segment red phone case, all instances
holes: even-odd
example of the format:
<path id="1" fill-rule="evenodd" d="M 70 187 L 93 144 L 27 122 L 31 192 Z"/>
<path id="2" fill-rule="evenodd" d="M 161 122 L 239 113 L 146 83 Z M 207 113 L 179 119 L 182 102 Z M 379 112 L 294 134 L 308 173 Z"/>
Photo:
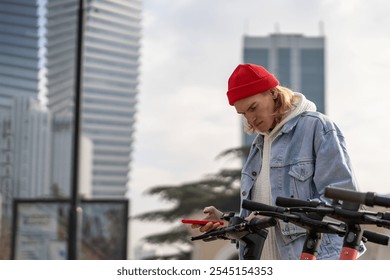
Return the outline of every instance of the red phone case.
<path id="1" fill-rule="evenodd" d="M 208 223 L 209 222 L 211 221 L 204 220 L 196 220 L 186 219 L 182 219 L 182 221 L 180 222 L 187 224 L 193 224 L 204 225 Z M 212 221 L 214 223 L 219 223 L 221 225 L 225 224 L 221 221 Z"/>

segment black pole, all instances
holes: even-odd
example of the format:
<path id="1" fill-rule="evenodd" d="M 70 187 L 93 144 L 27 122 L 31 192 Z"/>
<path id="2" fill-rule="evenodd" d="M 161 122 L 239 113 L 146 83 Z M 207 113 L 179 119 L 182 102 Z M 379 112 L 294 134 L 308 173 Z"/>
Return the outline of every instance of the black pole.
<path id="1" fill-rule="evenodd" d="M 79 198 L 78 193 L 79 162 L 80 131 L 81 125 L 80 118 L 81 114 L 82 74 L 83 32 L 84 6 L 83 4 L 84 0 L 79 0 L 78 15 L 77 31 L 76 54 L 75 80 L 74 107 L 74 120 L 73 143 L 73 164 L 71 169 L 72 173 L 71 181 L 72 185 L 71 190 L 68 235 L 68 260 L 77 260 L 77 250 L 78 252 L 77 243 L 78 237 L 77 235 Z"/>

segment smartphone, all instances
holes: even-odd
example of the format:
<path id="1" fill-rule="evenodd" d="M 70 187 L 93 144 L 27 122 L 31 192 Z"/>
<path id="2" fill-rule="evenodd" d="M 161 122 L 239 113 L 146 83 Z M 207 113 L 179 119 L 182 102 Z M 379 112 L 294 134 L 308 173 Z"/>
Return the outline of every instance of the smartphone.
<path id="1" fill-rule="evenodd" d="M 204 225 L 208 223 L 209 222 L 211 221 L 205 220 L 196 220 L 186 219 L 182 219 L 182 221 L 181 222 L 185 224 L 191 224 Z M 222 225 L 225 223 L 222 221 L 212 221 L 215 225 L 215 223 L 220 223 L 218 224 Z"/>

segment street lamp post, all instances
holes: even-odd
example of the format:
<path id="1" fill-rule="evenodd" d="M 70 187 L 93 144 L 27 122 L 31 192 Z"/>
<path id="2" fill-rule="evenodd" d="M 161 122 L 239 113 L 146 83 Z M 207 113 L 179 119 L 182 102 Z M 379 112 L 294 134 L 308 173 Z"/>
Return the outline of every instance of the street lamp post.
<path id="1" fill-rule="evenodd" d="M 73 145 L 73 150 L 72 154 L 73 158 L 73 164 L 71 170 L 72 174 L 71 181 L 72 185 L 71 186 L 70 209 L 69 215 L 68 238 L 68 260 L 76 260 L 78 248 L 77 243 L 78 238 L 77 233 L 78 233 L 79 207 L 78 182 L 79 172 L 80 136 L 81 124 L 82 80 L 83 52 L 83 41 L 84 19 L 84 0 L 79 0 L 78 7 L 78 17 L 77 32 L 76 53 L 75 79 L 74 118 Z"/>

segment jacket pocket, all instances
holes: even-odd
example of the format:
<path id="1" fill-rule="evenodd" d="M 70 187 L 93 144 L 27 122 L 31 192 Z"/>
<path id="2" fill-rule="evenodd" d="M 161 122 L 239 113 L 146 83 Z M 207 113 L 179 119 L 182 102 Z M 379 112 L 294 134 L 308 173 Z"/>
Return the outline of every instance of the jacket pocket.
<path id="1" fill-rule="evenodd" d="M 302 182 L 307 180 L 308 179 L 313 176 L 314 172 L 314 164 L 311 162 L 300 162 L 302 163 L 298 163 L 291 166 L 289 173 L 289 175 L 297 179 Z"/>
<path id="2" fill-rule="evenodd" d="M 311 198 L 313 194 L 313 190 L 314 184 L 313 179 L 314 171 L 315 167 L 313 162 L 302 162 L 292 165 L 288 173 L 290 176 L 290 197 L 292 197 L 305 200 Z"/>

